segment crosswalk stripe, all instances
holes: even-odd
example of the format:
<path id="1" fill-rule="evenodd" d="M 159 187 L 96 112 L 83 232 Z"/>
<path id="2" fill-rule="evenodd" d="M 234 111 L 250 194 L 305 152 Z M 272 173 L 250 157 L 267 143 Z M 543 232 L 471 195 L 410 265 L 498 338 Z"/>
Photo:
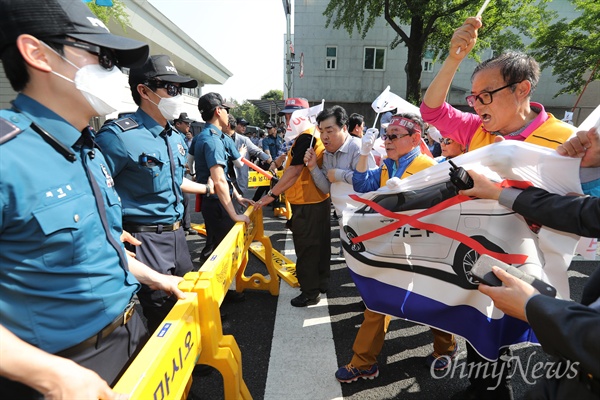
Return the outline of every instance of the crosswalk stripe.
<path id="1" fill-rule="evenodd" d="M 341 400 L 343 397 L 340 385 L 333 375 L 337 368 L 337 361 L 329 312 L 326 298 L 322 296 L 322 300 L 316 305 L 303 308 L 296 308 L 290 305 L 290 300 L 299 294 L 298 289 L 292 288 L 287 283 L 281 282 L 274 327 L 272 344 L 264 400 L 277 400 L 284 399 L 289 400 L 320 399 Z M 292 240 L 287 240 L 284 254 L 295 262 L 295 257 Z"/>

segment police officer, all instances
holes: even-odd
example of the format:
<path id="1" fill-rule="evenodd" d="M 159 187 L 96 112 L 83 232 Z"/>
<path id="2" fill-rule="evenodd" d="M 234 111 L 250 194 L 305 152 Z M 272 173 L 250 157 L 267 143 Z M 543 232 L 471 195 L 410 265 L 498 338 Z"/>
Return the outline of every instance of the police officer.
<path id="1" fill-rule="evenodd" d="M 129 359 L 145 341 L 146 331 L 131 301 L 141 282 L 183 296 L 177 288 L 178 278 L 161 275 L 126 255 L 119 239 L 122 232 L 120 203 L 105 158 L 93 142 L 93 134 L 87 126 L 91 117 L 115 111 L 116 96 L 105 96 L 107 88 L 117 90 L 124 77 L 116 66 L 134 67 L 144 62 L 148 53 L 148 46 L 140 42 L 112 35 L 81 1 L 47 0 L 39 2 L 0 0 L 0 54 L 6 75 L 17 95 L 10 110 L 0 110 L 0 249 L 0 376 L 0 399 L 116 399 L 118 395 L 110 389 Z"/>
<path id="2" fill-rule="evenodd" d="M 224 137 L 222 130 L 228 123 L 229 106 L 218 93 L 210 92 L 199 98 L 198 107 L 202 117 L 206 122 L 204 129 L 195 137 L 194 149 L 195 165 L 197 182 L 205 183 L 211 178 L 214 183 L 215 195 L 210 194 L 202 196 L 202 213 L 205 223 L 207 235 L 207 245 L 202 252 L 202 257 L 206 258 L 219 244 L 236 222 L 241 221 L 249 223 L 249 218 L 245 215 L 236 213 L 232 200 L 232 194 L 239 203 L 246 205 L 253 204 L 250 200 L 241 197 L 234 189 L 228 174 L 228 161 L 229 155 L 224 144 L 223 139 L 230 141 L 236 153 L 235 145 L 229 137 Z"/>
<path id="3" fill-rule="evenodd" d="M 139 108 L 136 112 L 105 124 L 98 134 L 97 142 L 103 149 L 123 206 L 123 228 L 143 243 L 135 249 L 136 258 L 162 273 L 181 276 L 192 270 L 193 266 L 181 222 L 183 215 L 183 191 L 191 193 L 207 193 L 211 189 L 206 185 L 200 185 L 185 178 L 186 146 L 181 135 L 167 121 L 179 117 L 183 100 L 181 93 L 183 87 L 193 88 L 197 86 L 196 80 L 179 74 L 167 55 L 155 55 L 148 58 L 142 67 L 131 69 L 129 79 L 132 96 Z M 144 285 L 138 295 L 151 332 L 157 328 L 177 300 L 164 291 L 155 291 Z"/>

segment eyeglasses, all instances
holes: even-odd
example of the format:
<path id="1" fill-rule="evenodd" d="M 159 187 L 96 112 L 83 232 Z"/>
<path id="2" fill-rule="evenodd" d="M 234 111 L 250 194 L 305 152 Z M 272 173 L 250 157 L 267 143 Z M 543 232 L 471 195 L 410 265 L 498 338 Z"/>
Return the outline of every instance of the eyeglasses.
<path id="1" fill-rule="evenodd" d="M 162 81 L 158 80 L 154 80 L 147 83 L 145 84 L 148 86 L 156 88 L 164 88 L 169 96 L 174 97 L 181 94 L 182 92 L 182 87 L 178 86 L 175 84 L 171 82 Z"/>
<path id="2" fill-rule="evenodd" d="M 441 138 L 440 140 L 440 144 L 449 145 L 455 142 L 452 139 L 448 138 Z"/>
<path id="3" fill-rule="evenodd" d="M 475 107 L 475 100 L 479 100 L 482 105 L 487 105 L 492 103 L 493 99 L 492 95 L 504 89 L 512 86 L 517 84 L 519 82 L 514 82 L 516 83 L 511 83 L 504 86 L 500 88 L 490 91 L 483 91 L 477 95 L 471 95 L 466 97 L 467 104 L 471 107 Z"/>
<path id="4" fill-rule="evenodd" d="M 72 47 L 81 49 L 97 56 L 98 56 L 99 65 L 103 68 L 109 71 L 112 70 L 115 65 L 118 65 L 116 57 L 113 51 L 109 49 L 83 42 L 73 41 L 57 38 L 51 38 L 44 40 L 48 42 L 61 44 Z"/>
<path id="5" fill-rule="evenodd" d="M 395 140 L 396 139 L 400 139 L 404 137 L 412 135 L 414 133 L 409 133 L 405 134 L 398 135 L 392 134 L 382 134 L 381 137 L 384 141 L 388 139 L 391 141 Z"/>

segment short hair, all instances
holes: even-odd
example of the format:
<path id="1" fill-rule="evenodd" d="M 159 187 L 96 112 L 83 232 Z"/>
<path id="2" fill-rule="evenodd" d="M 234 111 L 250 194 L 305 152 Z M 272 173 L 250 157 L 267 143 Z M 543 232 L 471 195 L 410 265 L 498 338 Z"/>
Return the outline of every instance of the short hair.
<path id="1" fill-rule="evenodd" d="M 30 79 L 26 63 L 15 42 L 7 46 L 2 53 L 1 58 L 5 74 L 11 85 L 14 91 L 19 92 L 25 89 Z M 64 56 L 64 45 L 51 42 L 43 42 L 48 46 L 57 52 L 59 55 Z"/>
<path id="2" fill-rule="evenodd" d="M 364 116 L 360 114 L 356 113 L 354 113 L 349 116 L 348 121 L 348 131 L 352 132 L 355 128 L 355 127 L 363 124 L 364 122 Z"/>
<path id="3" fill-rule="evenodd" d="M 235 117 L 233 115 L 229 114 L 228 117 L 228 124 L 231 129 L 235 129 L 237 125 L 237 121 Z"/>
<path id="4" fill-rule="evenodd" d="M 499 68 L 504 80 L 508 84 L 515 84 L 527 80 L 531 83 L 531 90 L 530 95 L 535 89 L 539 81 L 540 73 L 540 67 L 536 60 L 532 57 L 524 53 L 515 51 L 509 51 L 487 60 L 479 64 L 475 69 L 471 77 L 472 82 L 475 75 L 479 72 L 486 69 Z"/>
<path id="5" fill-rule="evenodd" d="M 336 105 L 326 109 L 322 111 L 317 115 L 316 120 L 317 124 L 333 116 L 336 120 L 336 124 L 341 128 L 348 124 L 348 117 L 346 112 L 344 108 L 340 106 Z"/>
<path id="6" fill-rule="evenodd" d="M 415 122 L 420 126 L 421 132 L 421 133 L 425 132 L 425 124 L 423 120 L 419 115 L 412 113 L 400 113 L 395 115 L 409 119 Z M 409 134 L 411 135 L 415 133 L 417 132 L 410 132 L 410 130 L 409 129 Z"/>

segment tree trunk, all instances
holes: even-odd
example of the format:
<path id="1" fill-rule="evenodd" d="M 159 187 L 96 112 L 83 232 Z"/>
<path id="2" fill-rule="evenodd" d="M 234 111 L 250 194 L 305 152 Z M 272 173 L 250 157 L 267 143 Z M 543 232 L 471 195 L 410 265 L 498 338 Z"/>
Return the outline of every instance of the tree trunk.
<path id="1" fill-rule="evenodd" d="M 421 17 L 413 17 L 411 21 L 411 32 L 409 41 L 406 43 L 408 52 L 407 57 L 407 62 L 405 66 L 406 78 L 407 78 L 406 95 L 406 100 L 411 103 L 419 106 L 422 100 L 421 89 L 422 58 L 423 59 L 425 38 L 424 37 L 424 23 Z"/>

